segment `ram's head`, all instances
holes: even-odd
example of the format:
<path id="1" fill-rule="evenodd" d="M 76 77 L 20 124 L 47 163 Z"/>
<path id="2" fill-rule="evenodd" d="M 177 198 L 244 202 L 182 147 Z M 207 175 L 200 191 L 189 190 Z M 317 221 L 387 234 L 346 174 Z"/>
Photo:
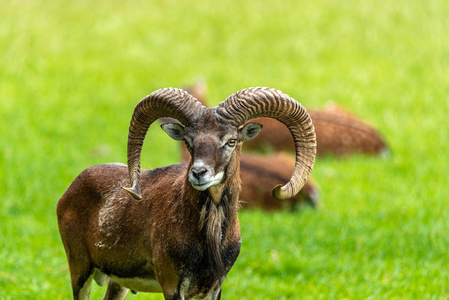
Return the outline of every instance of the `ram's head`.
<path id="1" fill-rule="evenodd" d="M 156 119 L 167 117 L 177 119 L 179 123 L 164 124 L 163 128 L 173 139 L 185 141 L 192 156 L 189 172 L 189 180 L 193 187 L 199 190 L 204 190 L 210 187 L 222 183 L 233 169 L 233 165 L 229 163 L 238 153 L 241 145 L 244 141 L 255 137 L 260 132 L 262 125 L 255 123 L 246 123 L 250 120 L 259 117 L 267 117 L 276 119 L 283 123 L 290 130 L 295 144 L 296 154 L 296 160 L 294 172 L 289 182 L 282 186 L 278 185 L 273 190 L 273 196 L 280 200 L 288 199 L 297 194 L 305 183 L 313 167 L 316 151 L 316 141 L 314 129 L 311 119 L 303 106 L 287 95 L 277 90 L 261 87 L 243 89 L 231 95 L 217 107 L 209 108 L 204 107 L 198 100 L 183 90 L 170 88 L 157 90 L 143 99 L 137 104 L 131 121 L 128 142 L 128 161 L 129 171 L 132 187 L 125 189 L 137 199 L 141 199 L 140 166 L 140 155 L 145 135 L 149 127 Z"/>

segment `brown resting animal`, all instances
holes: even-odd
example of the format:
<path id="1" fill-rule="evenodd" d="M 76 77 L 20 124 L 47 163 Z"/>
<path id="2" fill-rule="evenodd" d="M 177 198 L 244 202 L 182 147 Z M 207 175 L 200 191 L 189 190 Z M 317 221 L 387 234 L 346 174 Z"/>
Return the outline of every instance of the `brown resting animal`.
<path id="1" fill-rule="evenodd" d="M 322 110 L 308 110 L 315 128 L 317 143 L 317 156 L 333 155 L 339 157 L 343 157 L 352 154 L 362 154 L 379 155 L 383 156 L 388 154 L 388 146 L 379 133 L 370 125 L 346 111 L 335 106 L 330 106 Z M 290 134 L 283 124 L 273 119 L 261 118 L 253 120 L 263 125 L 264 130 L 252 141 L 245 144 L 245 149 L 263 151 L 271 150 L 282 151 L 292 151 L 294 147 L 291 139 Z"/>
<path id="2" fill-rule="evenodd" d="M 279 210 L 295 210 L 301 205 L 306 203 L 315 208 L 318 207 L 319 195 L 319 189 L 310 177 L 298 194 L 285 201 L 279 201 L 273 198 L 268 187 L 287 181 L 294 168 L 295 162 L 294 158 L 289 154 L 284 152 L 280 152 L 268 155 L 262 155 L 242 152 L 240 160 L 240 175 L 242 182 L 242 188 L 240 194 L 240 201 L 242 208 L 261 208 L 266 211 Z"/>
<path id="3" fill-rule="evenodd" d="M 105 299 L 123 299 L 129 290 L 148 292 L 161 292 L 166 299 L 220 299 L 222 282 L 239 255 L 241 239 L 237 212 L 239 207 L 240 179 L 240 150 L 244 141 L 254 138 L 262 128 L 260 124 L 246 122 L 257 117 L 276 118 L 287 126 L 295 142 L 296 155 L 293 175 L 284 186 L 277 185 L 273 190 L 273 196 L 281 200 L 288 199 L 296 195 L 307 180 L 314 164 L 316 149 L 315 134 L 311 120 L 305 109 L 295 100 L 277 90 L 265 88 L 250 88 L 234 93 L 216 107 L 207 108 L 187 92 L 179 89 L 168 88 L 155 91 L 137 104 L 130 123 L 128 139 L 128 168 L 122 164 L 110 164 L 94 166 L 83 171 L 73 182 L 60 199 L 57 206 L 58 227 L 68 260 L 74 299 L 88 299 L 93 278 L 99 285 L 108 284 Z M 176 118 L 180 123 L 163 124 L 162 128 L 173 139 L 185 142 L 192 157 L 188 164 L 177 164 L 151 170 L 140 170 L 140 155 L 145 136 L 150 125 L 156 120 L 165 117 Z M 121 188 L 128 185 L 130 178 L 131 187 Z"/>

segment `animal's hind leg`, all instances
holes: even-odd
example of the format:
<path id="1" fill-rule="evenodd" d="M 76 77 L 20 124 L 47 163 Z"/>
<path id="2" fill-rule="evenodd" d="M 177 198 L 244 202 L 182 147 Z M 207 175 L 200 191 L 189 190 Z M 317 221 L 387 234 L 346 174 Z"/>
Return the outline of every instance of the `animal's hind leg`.
<path id="1" fill-rule="evenodd" d="M 121 300 L 125 298 L 128 292 L 128 289 L 118 284 L 111 279 L 110 278 L 108 285 L 107 291 L 106 294 L 103 299 L 106 300 Z"/>

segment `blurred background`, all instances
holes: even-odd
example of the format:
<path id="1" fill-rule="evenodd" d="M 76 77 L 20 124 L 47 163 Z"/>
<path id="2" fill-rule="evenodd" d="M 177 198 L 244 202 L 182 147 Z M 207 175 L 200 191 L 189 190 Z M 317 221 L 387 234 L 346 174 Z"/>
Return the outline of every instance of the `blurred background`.
<path id="1" fill-rule="evenodd" d="M 317 159 L 312 175 L 321 192 L 318 209 L 303 208 L 293 211 L 241 210 L 240 217 L 243 242 L 240 256 L 223 285 L 223 299 L 443 299 L 449 297 L 448 229 L 449 221 L 446 167 L 449 163 L 449 141 L 447 119 L 449 112 L 449 2 L 443 0 L 391 1 L 344 1 L 328 0 L 306 1 L 140 1 L 95 1 L 1 0 L 0 9 L 0 299 L 67 299 L 71 297 L 70 276 L 56 221 L 56 203 L 74 178 L 84 169 L 95 164 L 126 161 L 126 144 L 129 121 L 134 107 L 141 98 L 161 87 L 185 87 L 200 80 L 205 84 L 208 104 L 215 105 L 238 90 L 252 86 L 266 86 L 282 90 L 309 108 L 321 109 L 332 103 L 346 109 L 377 129 L 388 144 L 390 155 L 386 158 L 359 154 L 340 158 L 331 155 Z M 155 123 L 143 147 L 142 168 L 150 168 L 180 161 L 180 147 L 162 132 Z M 129 299 L 162 299 L 161 295 L 142 294 L 128 295 Z M 105 289 L 93 285 L 91 299 L 101 299 Z"/>

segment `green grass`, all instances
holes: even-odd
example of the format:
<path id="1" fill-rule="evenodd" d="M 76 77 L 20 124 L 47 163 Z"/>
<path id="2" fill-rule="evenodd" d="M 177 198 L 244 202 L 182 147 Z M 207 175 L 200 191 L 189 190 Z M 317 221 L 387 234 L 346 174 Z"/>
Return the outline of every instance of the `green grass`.
<path id="1" fill-rule="evenodd" d="M 449 266 L 447 250 L 449 246 L 449 218 L 446 168 L 449 164 L 449 132 L 447 122 L 449 111 L 449 17 L 449 2 L 444 0 L 416 1 L 235 1 L 210 2 L 198 1 L 88 1 L 2 0 L 0 4 L 0 208 L 0 299 L 69 299 L 71 294 L 67 264 L 56 223 L 55 207 L 60 196 L 80 171 L 94 164 L 126 161 L 126 142 L 129 120 L 136 101 L 156 89 L 168 86 L 181 87 L 201 76 L 207 82 L 209 99 L 215 104 L 237 90 L 251 86 L 268 86 L 283 90 L 308 107 L 322 107 L 331 100 L 376 125 L 391 145 L 392 156 L 388 159 L 353 157 L 345 159 L 318 159 L 312 175 L 321 187 L 321 209 L 317 211 L 306 209 L 297 213 L 248 211 L 240 212 L 243 245 L 240 256 L 224 284 L 223 298 L 232 299 L 447 299 L 449 295 Z M 177 145 L 154 126 L 145 144 L 142 164 L 145 168 L 166 165 L 177 161 Z M 91 299 L 101 299 L 105 289 L 94 286 Z M 140 294 L 129 299 L 161 299 L 162 295 Z"/>

